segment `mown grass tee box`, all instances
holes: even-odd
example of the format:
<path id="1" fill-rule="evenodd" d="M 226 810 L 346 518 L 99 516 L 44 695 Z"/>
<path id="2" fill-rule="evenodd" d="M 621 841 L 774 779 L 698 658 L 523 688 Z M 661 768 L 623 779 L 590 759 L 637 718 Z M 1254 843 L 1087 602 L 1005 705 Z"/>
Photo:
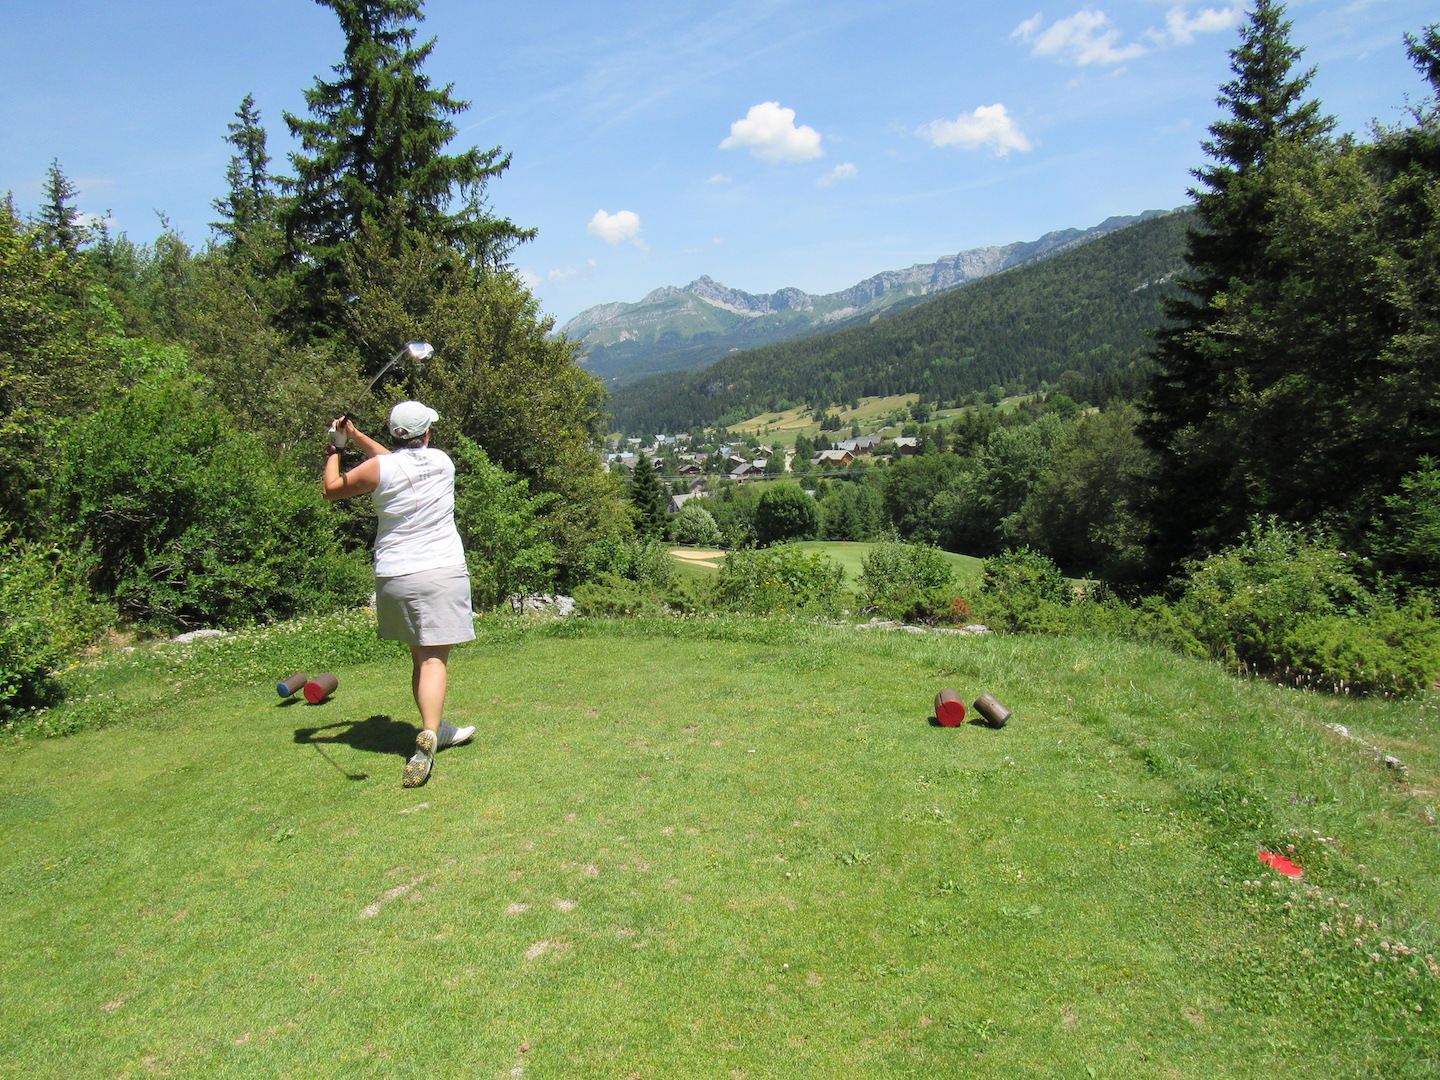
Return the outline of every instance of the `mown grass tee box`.
<path id="1" fill-rule="evenodd" d="M 429 786 L 405 792 L 398 782 L 414 731 L 407 656 L 372 644 L 363 616 L 350 623 L 196 643 L 92 670 L 91 726 L 68 739 L 13 738 L 0 757 L 0 877 L 8 1015 L 0 1076 L 769 1076 L 1435 1076 L 1440 872 L 1421 782 L 1403 788 L 1323 720 L 1435 742 L 1433 711 L 1274 690 L 1153 649 L 1080 639 L 865 634 L 777 619 L 482 621 L 479 641 L 454 653 L 449 719 L 481 728 L 474 745 L 441 752 Z M 933 724 L 933 696 L 942 685 L 993 693 L 1015 712 L 1004 729 Z M 277 700 L 275 679 L 310 665 L 339 672 L 339 688 L 320 705 Z M 1289 844 L 1307 876 L 1298 884 L 1267 870 L 1256 851 Z"/>

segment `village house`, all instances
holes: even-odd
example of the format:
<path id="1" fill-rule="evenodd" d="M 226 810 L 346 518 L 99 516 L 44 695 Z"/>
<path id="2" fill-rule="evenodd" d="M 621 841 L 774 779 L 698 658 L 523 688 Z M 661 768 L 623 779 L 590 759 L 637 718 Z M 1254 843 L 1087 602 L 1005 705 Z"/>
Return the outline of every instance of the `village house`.
<path id="1" fill-rule="evenodd" d="M 763 478 L 767 462 L 763 458 L 754 461 L 744 462 L 729 473 L 730 478 L 739 482 Z"/>
<path id="2" fill-rule="evenodd" d="M 703 491 L 693 491 L 683 494 L 678 494 L 670 496 L 667 506 L 668 513 L 672 514 L 677 514 L 686 502 L 694 498 L 703 498 L 708 497 L 708 493 Z"/>

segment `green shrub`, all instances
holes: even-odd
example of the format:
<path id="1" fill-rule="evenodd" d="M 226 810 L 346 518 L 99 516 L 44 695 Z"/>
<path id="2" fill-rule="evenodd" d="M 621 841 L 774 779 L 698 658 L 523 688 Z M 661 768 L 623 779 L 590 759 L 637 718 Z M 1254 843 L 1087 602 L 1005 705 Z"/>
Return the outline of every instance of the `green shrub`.
<path id="1" fill-rule="evenodd" d="M 721 532 L 714 516 L 705 508 L 691 500 L 682 505 L 671 525 L 671 534 L 675 543 L 691 546 L 712 546 L 720 544 L 722 539 Z"/>
<path id="2" fill-rule="evenodd" d="M 60 547 L 17 540 L 0 548 L 0 722 L 8 721 L 19 709 L 53 703 L 59 692 L 50 672 L 64 665 L 78 650 L 94 641 L 113 616 L 108 609 L 91 601 L 84 577 L 85 563 L 77 554 Z"/>
<path id="3" fill-rule="evenodd" d="M 1295 684 L 1344 693 L 1411 696 L 1428 690 L 1440 669 L 1440 625 L 1429 602 L 1417 602 L 1404 608 L 1378 607 L 1359 617 L 1331 615 L 1307 619 L 1288 632 L 1283 642 L 1280 663 L 1282 672 Z"/>
<path id="4" fill-rule="evenodd" d="M 864 608 L 872 609 L 885 618 L 903 621 L 936 623 L 950 620 L 955 599 L 953 569 L 943 554 L 934 546 L 896 542 L 886 542 L 877 545 L 865 556 L 858 584 L 859 601 Z"/>
<path id="5" fill-rule="evenodd" d="M 755 528 L 759 544 L 772 544 L 795 540 L 815 539 L 819 532 L 819 510 L 816 500 L 794 483 L 781 483 L 769 488 L 761 495 L 756 509 Z"/>
<path id="6" fill-rule="evenodd" d="M 688 609 L 693 603 L 683 589 L 675 563 L 666 546 L 653 538 L 637 536 L 626 539 L 612 538 L 594 545 L 589 549 L 585 579 L 572 590 L 580 614 L 612 616 L 616 615 L 657 614 L 669 608 Z"/>
<path id="7" fill-rule="evenodd" d="M 598 546 L 594 553 L 593 576 L 598 577 L 607 573 L 620 577 L 657 592 L 667 592 L 677 580 L 678 572 L 666 546 L 657 539 L 637 536 L 624 539 L 615 539 Z"/>
<path id="8" fill-rule="evenodd" d="M 460 435 L 452 452 L 457 468 L 455 506 L 456 522 L 464 543 L 475 605 L 480 609 L 492 609 L 504 603 L 508 596 L 546 593 L 554 588 L 558 558 L 555 546 L 543 538 L 541 516 L 558 497 L 552 494 L 531 496 L 527 482 L 496 465 L 479 445 Z"/>
<path id="9" fill-rule="evenodd" d="M 728 610 L 752 614 L 791 613 L 834 615 L 839 612 L 844 571 L 842 567 L 818 553 L 807 553 L 791 545 L 780 545 L 769 548 L 735 551 L 730 554 L 720 568 L 714 594 L 718 605 Z"/>
<path id="10" fill-rule="evenodd" d="M 1414 694 L 1430 686 L 1440 668 L 1440 625 L 1429 602 L 1418 600 L 1399 608 L 1372 595 L 1360 581 L 1352 558 L 1318 534 L 1273 520 L 1255 522 L 1240 543 L 1195 565 L 1180 597 L 1173 604 L 1153 599 L 1141 606 L 1134 629 L 1137 636 L 1166 643 L 1191 655 L 1213 659 L 1237 671 L 1279 677 L 1297 685 L 1357 693 Z"/>
<path id="11" fill-rule="evenodd" d="M 1071 591 L 1056 564 L 1047 557 L 1027 548 L 1013 548 L 984 560 L 982 567 L 981 592 L 1011 595 L 1065 604 L 1071 598 Z"/>
<path id="12" fill-rule="evenodd" d="M 1058 568 L 1050 559 L 1029 549 L 1011 549 L 983 561 L 980 590 L 971 598 L 974 615 L 993 629 L 1024 632 L 1062 633 L 1071 623 L 1070 607 L 1074 594 Z"/>
<path id="13" fill-rule="evenodd" d="M 73 426 L 64 441 L 52 502 L 59 517 L 74 523 L 95 559 L 94 585 L 102 595 L 112 595 L 122 617 L 158 629 L 212 625 L 232 626 L 291 618 L 300 613 L 332 610 L 360 602 L 373 588 L 366 554 L 343 549 L 313 469 L 303 471 L 297 462 L 277 462 L 252 435 L 235 430 L 191 375 L 164 368 L 141 378 L 134 388 Z"/>
<path id="14" fill-rule="evenodd" d="M 1350 567 L 1348 557 L 1313 533 L 1272 520 L 1254 522 L 1240 543 L 1194 565 L 1177 602 L 1172 630 L 1180 634 L 1176 643 L 1189 652 L 1208 656 L 1236 668 L 1266 672 L 1282 669 L 1286 637 L 1302 623 L 1317 617 L 1357 613 L 1369 606 L 1369 595 Z"/>
<path id="15" fill-rule="evenodd" d="M 625 617 L 662 614 L 665 608 L 662 596 L 656 591 L 616 574 L 607 572 L 597 579 L 577 586 L 574 592 L 577 613 L 584 616 L 609 617 Z"/>

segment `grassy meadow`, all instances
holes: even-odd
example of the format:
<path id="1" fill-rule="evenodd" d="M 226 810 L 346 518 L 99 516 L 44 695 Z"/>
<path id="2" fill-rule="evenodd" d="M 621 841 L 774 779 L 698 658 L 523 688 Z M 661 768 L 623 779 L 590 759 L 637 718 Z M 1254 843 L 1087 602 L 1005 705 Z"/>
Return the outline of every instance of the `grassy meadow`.
<path id="1" fill-rule="evenodd" d="M 859 426 L 864 434 L 880 434 L 890 438 L 899 435 L 904 424 L 886 424 L 886 417 L 895 410 L 907 410 L 921 398 L 918 393 L 859 399 L 856 410 L 838 406 L 833 410 L 843 422 L 843 429 L 828 433 L 833 442 L 848 438 L 852 426 Z M 812 439 L 822 434 L 820 423 L 814 420 L 814 410 L 799 407 L 784 411 L 763 413 L 728 426 L 736 434 L 757 436 L 776 446 L 793 446 L 796 434 L 803 434 Z M 968 410 L 969 405 L 956 408 L 935 410 L 929 422 L 952 419 Z M 1006 410 L 1016 409 L 1023 397 L 1012 397 L 1004 400 L 999 407 Z"/>
<path id="2" fill-rule="evenodd" d="M 1154 648 L 1080 639 L 887 634 L 777 620 L 480 620 L 480 638 L 453 657 L 449 719 L 480 727 L 474 745 L 443 750 L 427 787 L 398 786 L 415 730 L 405 653 L 377 643 L 364 613 L 113 655 L 69 671 L 74 702 L 10 734 L 0 752 L 0 982 L 8 1004 L 0 1076 L 47 1077 L 981 1077 L 1433 1077 L 1440 1068 L 1440 862 L 1436 842 L 1437 703 L 1341 700 L 1244 682 Z M 1015 712 L 1004 729 L 933 724 L 933 695 L 948 685 L 970 700 L 989 690 Z M 337 672 L 340 689 L 321 705 L 279 701 L 273 684 L 296 670 Z M 1412 763 L 1405 783 L 1328 725 L 1337 722 Z M 1280 877 L 1256 858 L 1260 849 L 1287 853 L 1306 870 L 1302 881 Z"/>
<path id="3" fill-rule="evenodd" d="M 820 434 L 820 423 L 814 420 L 814 411 L 800 406 L 789 410 L 760 414 L 730 426 L 730 430 L 740 434 L 772 437 L 787 445 L 793 445 L 794 436 L 802 433 L 812 438 Z M 860 399 L 858 409 L 839 409 L 838 414 L 845 423 L 845 431 L 833 434 L 837 438 L 847 437 L 851 425 L 858 424 L 867 432 L 880 430 L 883 426 L 881 422 L 886 415 L 896 409 L 907 409 L 920 399 L 918 393 Z"/>

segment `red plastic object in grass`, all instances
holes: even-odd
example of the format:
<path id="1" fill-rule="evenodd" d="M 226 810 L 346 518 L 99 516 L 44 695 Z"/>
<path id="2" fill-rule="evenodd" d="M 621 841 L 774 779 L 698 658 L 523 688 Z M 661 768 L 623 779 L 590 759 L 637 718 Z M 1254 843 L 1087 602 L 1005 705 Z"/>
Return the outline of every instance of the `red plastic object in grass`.
<path id="1" fill-rule="evenodd" d="M 1298 877 L 1303 875 L 1303 869 L 1292 861 L 1284 856 L 1260 850 L 1258 854 L 1259 859 L 1269 865 L 1279 873 L 1291 877 Z"/>

